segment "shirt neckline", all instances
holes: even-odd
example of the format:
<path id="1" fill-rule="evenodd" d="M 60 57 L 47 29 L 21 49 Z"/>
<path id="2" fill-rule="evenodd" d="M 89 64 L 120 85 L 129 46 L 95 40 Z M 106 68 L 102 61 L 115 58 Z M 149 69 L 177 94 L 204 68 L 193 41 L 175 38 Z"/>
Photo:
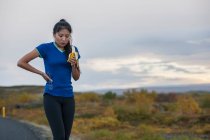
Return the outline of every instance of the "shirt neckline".
<path id="1" fill-rule="evenodd" d="M 62 53 L 66 51 L 64 50 L 63 50 L 58 47 L 54 41 L 53 43 L 56 49 L 60 51 Z"/>

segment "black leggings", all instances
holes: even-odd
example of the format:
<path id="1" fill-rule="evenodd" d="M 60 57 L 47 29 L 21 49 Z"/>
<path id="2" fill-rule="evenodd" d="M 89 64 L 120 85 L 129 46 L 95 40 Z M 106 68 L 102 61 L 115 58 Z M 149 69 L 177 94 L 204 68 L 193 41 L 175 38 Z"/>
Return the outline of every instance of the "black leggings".
<path id="1" fill-rule="evenodd" d="M 46 93 L 44 95 L 44 107 L 45 113 L 49 123 L 50 127 L 52 131 L 53 136 L 53 140 L 69 140 L 70 135 L 73 122 L 74 115 L 75 109 L 75 104 L 74 97 L 59 97 L 50 95 Z"/>

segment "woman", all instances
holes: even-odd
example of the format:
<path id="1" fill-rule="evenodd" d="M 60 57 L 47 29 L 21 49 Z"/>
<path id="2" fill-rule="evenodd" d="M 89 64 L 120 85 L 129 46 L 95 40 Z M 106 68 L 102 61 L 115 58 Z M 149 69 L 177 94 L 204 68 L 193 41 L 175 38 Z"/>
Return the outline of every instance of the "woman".
<path id="1" fill-rule="evenodd" d="M 80 75 L 79 63 L 78 60 L 80 57 L 77 47 L 71 45 L 71 37 L 72 29 L 69 23 L 62 19 L 57 23 L 56 23 L 53 30 L 54 42 L 46 43 L 39 45 L 35 49 L 24 56 L 18 61 L 17 65 L 22 68 L 34 73 L 38 74 L 44 78 L 46 82 L 44 93 L 44 107 L 45 113 L 52 131 L 53 137 L 54 140 L 69 140 L 70 135 L 73 122 L 74 115 L 75 109 L 75 104 L 72 84 L 71 81 L 71 76 L 75 81 L 79 79 Z M 30 65 L 29 62 L 38 57 L 40 57 L 44 59 L 45 72 L 43 72 Z M 74 49 L 77 54 L 73 57 L 69 58 L 69 55 Z"/>

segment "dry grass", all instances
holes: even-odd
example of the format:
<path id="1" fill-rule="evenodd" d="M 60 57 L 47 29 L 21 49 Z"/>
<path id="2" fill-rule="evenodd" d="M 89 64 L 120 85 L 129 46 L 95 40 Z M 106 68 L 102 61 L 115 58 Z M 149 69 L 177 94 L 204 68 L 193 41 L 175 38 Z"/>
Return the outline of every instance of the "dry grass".
<path id="1" fill-rule="evenodd" d="M 113 93 L 110 92 L 106 95 L 100 95 L 95 93 L 75 94 L 76 104 L 76 110 L 73 128 L 73 133 L 80 136 L 84 139 L 96 140 L 104 140 L 108 139 L 121 140 L 138 140 L 136 139 L 165 140 L 164 134 L 171 134 L 184 132 L 188 133 L 201 135 L 202 134 L 210 134 L 210 128 L 209 121 L 210 111 L 208 102 L 210 98 L 210 95 L 206 94 L 191 95 L 191 94 L 175 96 L 160 95 L 143 90 L 139 92 L 135 91 L 130 91 L 121 96 L 117 96 Z M 48 125 L 44 112 L 42 102 L 42 94 L 33 94 L 22 92 L 23 93 L 8 94 L 0 97 L 0 106 L 6 106 L 7 115 L 14 118 L 34 122 L 34 123 Z M 178 140 L 183 138 L 187 140 L 190 138 L 184 136 L 175 138 Z M 164 100 L 160 99 L 164 98 Z"/>

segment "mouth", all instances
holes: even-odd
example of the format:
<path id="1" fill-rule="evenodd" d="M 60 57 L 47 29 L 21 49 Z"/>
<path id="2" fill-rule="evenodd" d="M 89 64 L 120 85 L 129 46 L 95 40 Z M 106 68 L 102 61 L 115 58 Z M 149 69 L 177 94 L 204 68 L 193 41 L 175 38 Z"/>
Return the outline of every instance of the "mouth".
<path id="1" fill-rule="evenodd" d="M 62 46 L 65 46 L 67 44 L 65 43 L 61 43 Z"/>

